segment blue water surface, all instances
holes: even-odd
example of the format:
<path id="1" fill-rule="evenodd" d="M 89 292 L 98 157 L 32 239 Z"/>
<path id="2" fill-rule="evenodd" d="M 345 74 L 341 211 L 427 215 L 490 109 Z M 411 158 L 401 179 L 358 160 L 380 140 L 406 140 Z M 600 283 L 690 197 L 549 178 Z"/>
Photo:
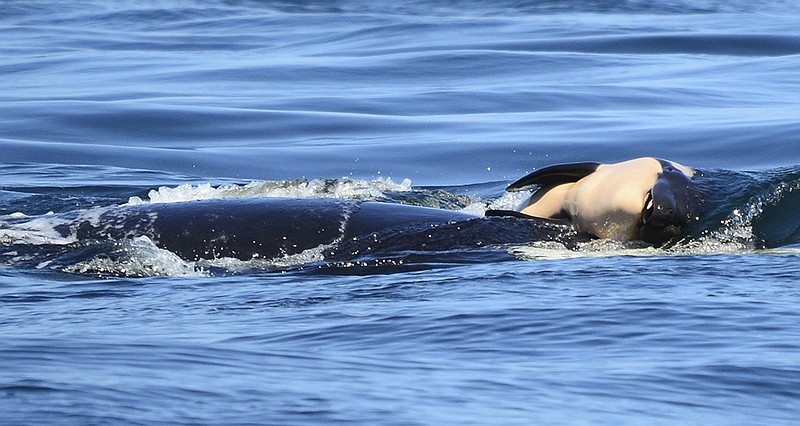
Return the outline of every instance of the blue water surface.
<path id="1" fill-rule="evenodd" d="M 262 264 L 186 264 L 140 241 L 124 243 L 111 252 L 65 264 L 17 250 L 2 252 L 0 271 L 0 424 L 795 424 L 800 415 L 800 235 L 798 217 L 800 182 L 800 7 L 793 1 L 455 1 L 451 2 L 191 0 L 57 1 L 3 1 L 0 8 L 0 213 L 5 217 L 59 213 L 148 199 L 211 198 L 239 194 L 386 198 L 452 209 L 503 198 L 504 185 L 536 168 L 560 162 L 614 162 L 640 156 L 663 156 L 725 180 L 713 197 L 717 206 L 696 239 L 669 249 L 640 249 L 601 243 L 572 250 L 541 245 L 508 248 L 509 256 L 488 256 L 481 252 L 428 254 L 410 268 L 382 262 L 327 265 L 296 259 L 288 267 Z M 0 241 L 31 237 L 0 229 Z M 757 233 L 775 243 L 750 244 Z"/>

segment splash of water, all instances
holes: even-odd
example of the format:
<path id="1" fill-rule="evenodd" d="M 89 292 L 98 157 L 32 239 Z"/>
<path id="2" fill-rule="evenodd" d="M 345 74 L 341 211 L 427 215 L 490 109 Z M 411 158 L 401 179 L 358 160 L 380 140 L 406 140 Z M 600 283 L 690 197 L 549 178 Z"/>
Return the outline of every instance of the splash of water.
<path id="1" fill-rule="evenodd" d="M 147 237 L 139 237 L 131 239 L 113 242 L 113 250 L 86 260 L 65 266 L 62 270 L 69 273 L 90 274 L 101 276 L 149 277 L 154 276 L 195 277 L 209 276 L 209 272 L 194 262 L 185 261 L 170 251 L 159 248 Z M 50 263 L 42 263 L 39 268 L 49 267 Z"/>
<path id="2" fill-rule="evenodd" d="M 175 187 L 161 187 L 156 190 L 151 190 L 148 195 L 148 199 L 144 200 L 139 197 L 131 197 L 127 204 L 132 205 L 148 203 L 165 203 L 226 198 L 251 197 L 317 198 L 331 198 L 365 200 L 381 200 L 386 199 L 389 192 L 403 192 L 412 191 L 411 181 L 407 178 L 397 184 L 390 178 L 382 178 L 373 180 L 343 179 L 320 179 L 308 180 L 302 179 L 286 181 L 256 181 L 243 185 L 229 184 L 215 187 L 208 183 L 196 185 L 186 184 Z"/>

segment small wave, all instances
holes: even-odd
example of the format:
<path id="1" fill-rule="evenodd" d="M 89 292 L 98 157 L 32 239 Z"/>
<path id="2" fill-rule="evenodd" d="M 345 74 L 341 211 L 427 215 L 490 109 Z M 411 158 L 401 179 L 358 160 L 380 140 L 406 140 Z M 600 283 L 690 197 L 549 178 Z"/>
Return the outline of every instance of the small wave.
<path id="1" fill-rule="evenodd" d="M 571 38 L 548 41 L 533 41 L 509 43 L 505 46 L 494 46 L 500 49 L 516 51 L 552 51 L 598 53 L 674 54 L 698 54 L 760 57 L 761 56 L 784 56 L 800 54 L 800 38 L 788 35 L 737 34 L 634 34 L 630 35 L 595 36 Z"/>
<path id="2" fill-rule="evenodd" d="M 461 209 L 462 212 L 481 216 L 485 214 L 487 210 L 514 210 L 530 197 L 530 194 L 523 192 L 505 192 L 500 197 L 493 199 L 488 199 L 486 200 L 478 198 L 473 199 L 471 203 Z"/>
<path id="3" fill-rule="evenodd" d="M 112 249 L 83 261 L 57 268 L 69 273 L 88 274 L 100 276 L 149 277 L 154 276 L 189 277 L 199 277 L 208 276 L 209 272 L 194 262 L 185 261 L 172 252 L 159 248 L 148 237 L 138 237 L 112 243 Z M 45 262 L 39 265 L 39 269 L 49 267 L 54 267 L 52 262 Z"/>
<path id="4" fill-rule="evenodd" d="M 696 256 L 730 254 L 736 255 L 765 253 L 773 251 L 759 249 L 736 242 L 722 241 L 709 237 L 686 241 L 664 248 L 657 248 L 638 242 L 625 242 L 610 240 L 592 240 L 584 242 L 580 242 L 572 248 L 558 242 L 545 241 L 510 247 L 508 253 L 522 260 L 553 260 L 587 258 L 631 257 L 674 256 Z"/>
<path id="5" fill-rule="evenodd" d="M 302 269 L 304 266 L 318 264 L 325 261 L 325 252 L 330 249 L 331 245 L 321 245 L 314 248 L 308 249 L 296 254 L 289 254 L 272 259 L 262 259 L 256 258 L 248 260 L 243 260 L 232 258 L 222 258 L 211 260 L 201 260 L 196 263 L 206 270 L 218 272 L 224 274 L 232 274 L 245 273 L 255 271 L 282 271 L 294 269 Z"/>
<path id="6" fill-rule="evenodd" d="M 272 259 L 255 258 L 248 260 L 225 257 L 215 259 L 194 261 L 185 261 L 176 254 L 168 250 L 160 248 L 146 236 L 110 242 L 100 242 L 84 259 L 80 255 L 68 254 L 36 264 L 36 269 L 51 269 L 73 274 L 92 275 L 99 277 L 120 277 L 137 278 L 158 276 L 181 277 L 203 277 L 236 274 L 243 274 L 261 271 L 269 272 L 302 269 L 307 266 L 319 264 L 325 261 L 325 253 L 332 245 L 323 245 L 294 254 L 288 254 Z"/>
<path id="7" fill-rule="evenodd" d="M 518 0 L 506 0 L 489 2 L 470 0 L 459 0 L 447 2 L 431 2 L 427 0 L 400 2 L 370 2 L 360 3 L 336 2 L 334 6 L 325 2 L 290 1 L 278 2 L 268 2 L 270 8 L 287 13 L 344 13 L 401 14 L 416 15 L 420 14 L 448 16 L 471 15 L 486 16 L 555 13 L 630 13 L 675 14 L 718 13 L 739 11 L 750 12 L 769 6 L 758 3 L 738 1 L 699 1 L 677 0 L 658 2 L 644 0 L 608 1 L 599 0 L 578 2 L 565 0 L 528 1 Z"/>
<path id="8" fill-rule="evenodd" d="M 639 242 L 625 242 L 610 240 L 591 240 L 584 242 L 580 242 L 571 248 L 559 242 L 551 241 L 541 241 L 519 246 L 513 246 L 508 249 L 508 253 L 522 260 L 556 260 L 582 258 L 599 258 L 623 256 L 639 256 L 644 257 L 665 254 L 663 250 L 645 245 Z"/>
<path id="9" fill-rule="evenodd" d="M 766 172 L 746 172 L 716 171 L 705 173 L 700 182 L 706 187 L 706 214 L 683 243 L 690 246 L 697 245 L 737 248 L 741 250 L 750 250 L 760 248 L 773 248 L 800 242 L 800 217 L 797 213 L 800 209 L 800 167 L 774 169 Z"/>
<path id="10" fill-rule="evenodd" d="M 30 217 L 20 212 L 16 212 L 0 218 L 0 244 L 5 245 L 19 244 L 36 245 L 67 245 L 75 242 L 75 238 L 71 236 L 64 236 L 56 230 L 57 226 L 66 223 L 64 219 L 56 215 L 51 212 L 42 216 L 34 217 Z"/>
<path id="11" fill-rule="evenodd" d="M 482 216 L 487 209 L 513 209 L 523 201 L 526 195 L 521 193 L 505 193 L 496 198 L 483 199 L 477 196 L 453 193 L 443 189 L 413 187 L 411 179 L 405 178 L 397 183 L 391 178 L 381 178 L 370 180 L 342 178 L 340 179 L 318 179 L 310 180 L 302 179 L 278 181 L 255 181 L 245 184 L 228 184 L 217 186 L 207 183 L 193 185 L 185 184 L 173 187 L 163 186 L 150 191 L 146 199 L 136 196 L 130 197 L 126 205 L 169 203 L 214 199 L 256 197 L 293 198 L 330 198 L 365 201 L 381 201 L 458 211 Z"/>
<path id="12" fill-rule="evenodd" d="M 343 179 L 320 179 L 308 180 L 302 179 L 282 181 L 255 181 L 244 185 L 228 184 L 215 187 L 208 183 L 195 185 L 185 184 L 175 187 L 162 187 L 150 191 L 147 200 L 137 197 L 131 197 L 127 204 L 132 205 L 148 203 L 166 203 L 212 199 L 243 197 L 321 198 L 332 198 L 366 200 L 386 200 L 388 192 L 406 192 L 412 190 L 410 178 L 397 183 L 390 178 L 382 178 L 373 180 Z"/>

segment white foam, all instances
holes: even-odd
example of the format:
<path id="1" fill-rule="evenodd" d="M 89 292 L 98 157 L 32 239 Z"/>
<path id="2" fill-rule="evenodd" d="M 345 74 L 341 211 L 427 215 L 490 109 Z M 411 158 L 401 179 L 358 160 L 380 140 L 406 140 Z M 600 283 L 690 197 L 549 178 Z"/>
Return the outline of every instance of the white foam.
<path id="1" fill-rule="evenodd" d="M 522 260 L 554 260 L 584 258 L 601 258 L 623 256 L 636 256 L 645 257 L 669 253 L 652 247 L 646 247 L 638 242 L 623 242 L 612 240 L 592 240 L 580 244 L 574 249 L 569 249 L 560 243 L 552 241 L 540 241 L 521 246 L 513 246 L 508 249 L 509 253 Z"/>
<path id="2" fill-rule="evenodd" d="M 782 247 L 764 250 L 764 253 L 778 255 L 787 255 L 800 256 L 800 247 L 794 246 L 789 246 L 787 247 Z"/>
<path id="3" fill-rule="evenodd" d="M 185 261 L 172 252 L 158 248 L 148 237 L 138 237 L 133 239 L 120 241 L 114 244 L 118 247 L 114 252 L 114 256 L 100 256 L 65 267 L 64 271 L 73 273 L 133 277 L 170 276 L 175 277 L 196 277 L 209 276 L 208 272 L 194 263 Z M 48 265 L 39 265 L 43 267 Z"/>
<path id="4" fill-rule="evenodd" d="M 506 192 L 499 198 L 492 200 L 477 200 L 460 210 L 461 212 L 480 216 L 484 215 L 487 210 L 514 210 L 525 200 L 530 197 L 530 193 L 524 192 Z"/>
<path id="5" fill-rule="evenodd" d="M 49 214 L 43 216 L 35 217 L 28 221 L 17 223 L 16 221 L 6 222 L 0 217 L 0 243 L 8 245 L 15 244 L 43 245 L 48 244 L 64 245 L 74 243 L 76 240 L 74 236 L 62 236 L 56 229 L 57 226 L 66 224 L 66 221 L 55 216 Z M 6 217 L 12 219 L 18 219 L 21 217 L 15 213 Z"/>
<path id="6" fill-rule="evenodd" d="M 310 264 L 324 261 L 324 253 L 334 245 L 321 245 L 314 248 L 308 249 L 296 254 L 286 255 L 272 259 L 255 258 L 248 260 L 243 260 L 229 257 L 207 260 L 201 260 L 197 262 L 197 265 L 206 269 L 221 269 L 233 273 L 240 273 L 255 270 L 263 270 L 267 271 L 282 270 L 297 268 Z"/>
<path id="7" fill-rule="evenodd" d="M 364 180 L 344 178 L 335 180 L 318 179 L 310 180 L 274 181 L 256 181 L 243 185 L 228 184 L 215 187 L 208 183 L 196 185 L 186 184 L 175 187 L 161 187 L 156 190 L 151 190 L 148 195 L 148 199 L 144 200 L 139 197 L 131 197 L 128 202 L 129 205 L 148 203 L 165 203 L 212 199 L 247 197 L 320 198 L 336 198 L 347 199 L 376 200 L 385 198 L 385 192 L 403 192 L 412 190 L 411 181 L 406 179 L 399 183 L 394 182 L 391 178 L 381 178 L 373 180 Z"/>

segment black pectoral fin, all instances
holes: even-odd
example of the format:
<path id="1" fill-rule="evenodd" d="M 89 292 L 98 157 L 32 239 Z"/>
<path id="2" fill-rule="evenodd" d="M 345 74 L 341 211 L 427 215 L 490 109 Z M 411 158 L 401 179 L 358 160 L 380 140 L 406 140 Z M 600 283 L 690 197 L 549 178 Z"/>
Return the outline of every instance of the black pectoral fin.
<path id="1" fill-rule="evenodd" d="M 582 163 L 572 163 L 549 166 L 535 171 L 523 177 L 509 185 L 505 190 L 511 192 L 525 190 L 532 186 L 552 186 L 565 183 L 576 182 L 586 176 L 596 171 L 601 164 L 594 162 L 584 162 Z"/>
<path id="2" fill-rule="evenodd" d="M 485 217 L 513 217 L 523 219 L 535 220 L 567 226 L 571 225 L 571 221 L 567 217 L 545 218 L 528 215 L 518 211 L 510 210 L 500 210 L 490 209 L 485 212 Z"/>
<path id="3" fill-rule="evenodd" d="M 512 217 L 528 219 L 535 219 L 535 217 L 517 211 L 511 210 L 500 210 L 490 209 L 485 211 L 485 217 Z"/>

